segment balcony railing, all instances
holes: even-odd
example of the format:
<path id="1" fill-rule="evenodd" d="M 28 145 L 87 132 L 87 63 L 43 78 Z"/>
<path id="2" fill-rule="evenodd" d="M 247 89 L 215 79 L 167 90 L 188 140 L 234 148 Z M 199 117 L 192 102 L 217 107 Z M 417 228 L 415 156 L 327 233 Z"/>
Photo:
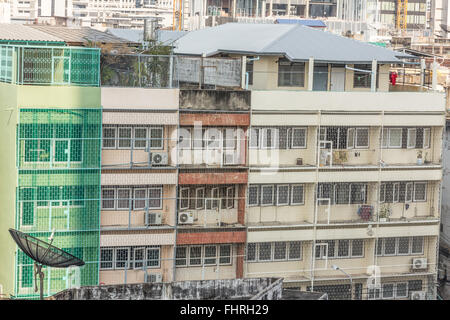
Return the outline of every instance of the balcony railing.
<path id="1" fill-rule="evenodd" d="M 25 85 L 61 85 L 84 86 L 92 86 L 97 87 L 100 83 L 100 50 L 95 48 L 67 47 L 0 45 L 0 81 L 2 82 Z"/>

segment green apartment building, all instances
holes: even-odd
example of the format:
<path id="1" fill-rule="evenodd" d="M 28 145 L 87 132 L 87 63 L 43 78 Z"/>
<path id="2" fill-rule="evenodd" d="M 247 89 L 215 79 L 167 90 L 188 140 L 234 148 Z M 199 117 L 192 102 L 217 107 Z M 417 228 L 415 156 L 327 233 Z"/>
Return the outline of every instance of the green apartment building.
<path id="1" fill-rule="evenodd" d="M 54 245 L 63 249 L 84 260 L 87 265 L 79 270 L 45 268 L 44 295 L 51 295 L 71 285 L 98 285 L 100 222 L 100 181 L 102 113 L 100 99 L 99 76 L 100 50 L 45 43 L 15 44 L 10 43 L 0 44 L 0 129 L 2 137 L 0 161 L 0 250 L 0 290 L 6 293 L 14 292 L 15 298 L 31 298 L 38 295 L 35 291 L 33 262 L 18 249 L 8 233 L 8 228 L 14 228 L 46 241 L 54 231 Z"/>

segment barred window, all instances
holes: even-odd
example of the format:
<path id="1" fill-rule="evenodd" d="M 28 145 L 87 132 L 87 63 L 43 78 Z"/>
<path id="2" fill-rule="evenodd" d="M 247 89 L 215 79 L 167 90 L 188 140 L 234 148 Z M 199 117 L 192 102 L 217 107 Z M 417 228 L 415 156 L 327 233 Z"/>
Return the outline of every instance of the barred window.
<path id="1" fill-rule="evenodd" d="M 301 259 L 301 242 L 299 241 L 295 241 L 293 242 L 289 242 L 289 255 L 288 259 L 291 260 L 297 260 Z"/>
<path id="2" fill-rule="evenodd" d="M 126 210 L 130 209 L 130 196 L 131 190 L 129 189 L 117 189 L 117 196 L 118 200 L 117 205 L 117 209 L 122 210 Z"/>
<path id="3" fill-rule="evenodd" d="M 182 210 L 189 209 L 189 201 L 190 189 L 188 188 L 181 188 L 180 191 L 180 209 Z"/>
<path id="4" fill-rule="evenodd" d="M 422 254 L 423 252 L 423 248 L 424 238 L 422 237 L 413 237 L 412 240 L 412 253 L 415 254 Z"/>
<path id="5" fill-rule="evenodd" d="M 351 256 L 354 257 L 362 257 L 364 254 L 364 241 L 361 239 L 354 239 L 356 240 L 352 240 L 352 251 Z"/>
<path id="6" fill-rule="evenodd" d="M 189 252 L 189 264 L 192 265 L 201 265 L 202 247 L 200 246 L 191 246 Z"/>
<path id="7" fill-rule="evenodd" d="M 338 245 L 338 256 L 341 257 L 348 257 L 350 252 L 349 247 L 349 240 L 339 240 Z"/>
<path id="8" fill-rule="evenodd" d="M 367 72 L 354 70 L 354 79 L 353 84 L 354 88 L 370 88 L 371 86 L 371 80 L 372 74 L 371 72 Z M 372 66 L 367 64 L 363 64 L 359 65 L 354 65 L 354 69 L 356 69 L 370 71 L 372 70 Z"/>
<path id="9" fill-rule="evenodd" d="M 292 128 L 292 148 L 306 148 L 306 128 Z"/>
<path id="10" fill-rule="evenodd" d="M 394 284 L 390 283 L 387 283 L 382 285 L 382 295 L 383 299 L 389 299 L 394 298 Z"/>
<path id="11" fill-rule="evenodd" d="M 147 267 L 153 267 L 155 268 L 160 266 L 160 248 L 158 247 L 149 247 L 151 248 L 147 248 Z"/>
<path id="12" fill-rule="evenodd" d="M 131 260 L 132 260 L 134 264 L 134 268 L 141 268 L 144 266 L 145 252 L 145 248 L 141 247 L 139 248 L 135 248 L 132 250 L 131 257 L 132 257 Z"/>
<path id="13" fill-rule="evenodd" d="M 221 264 L 231 264 L 231 252 L 232 248 L 231 245 L 220 245 L 219 248 L 220 253 L 218 254 L 220 255 L 219 262 Z"/>
<path id="14" fill-rule="evenodd" d="M 416 148 L 416 131 L 418 131 L 414 128 L 408 128 L 407 131 L 407 148 Z"/>
<path id="15" fill-rule="evenodd" d="M 292 62 L 284 58 L 280 58 L 278 61 L 278 86 L 297 86 L 302 87 L 304 86 L 305 68 L 305 63 L 301 62 Z"/>
<path id="16" fill-rule="evenodd" d="M 157 127 L 159 128 L 151 128 L 150 131 L 150 148 L 153 149 L 163 149 L 163 145 L 164 145 L 163 141 L 164 131 L 162 127 Z"/>
<path id="17" fill-rule="evenodd" d="M 275 242 L 274 245 L 274 260 L 286 260 L 286 252 L 287 254 L 286 247 L 286 242 Z"/>
<path id="18" fill-rule="evenodd" d="M 197 188 L 196 191 L 196 209 L 204 209 L 205 205 L 205 199 L 204 201 L 205 195 L 205 188 Z"/>
<path id="19" fill-rule="evenodd" d="M 267 261 L 271 260 L 272 248 L 272 243 L 270 242 L 266 242 L 264 243 L 260 243 L 259 246 L 259 255 L 258 260 L 261 261 Z"/>
<path id="20" fill-rule="evenodd" d="M 205 246 L 204 260 L 204 264 L 207 265 L 212 265 L 216 264 L 217 249 L 218 248 L 214 245 L 210 246 Z"/>
<path id="21" fill-rule="evenodd" d="M 257 206 L 259 203 L 259 186 L 257 185 L 250 185 L 248 189 L 248 205 L 251 206 Z"/>
<path id="22" fill-rule="evenodd" d="M 272 185 L 264 185 L 262 186 L 261 187 L 261 205 L 273 205 L 274 195 L 274 186 Z"/>
<path id="23" fill-rule="evenodd" d="M 162 207 L 162 188 L 160 187 L 156 187 L 158 188 L 150 188 L 148 189 L 149 199 L 148 201 L 149 205 L 148 205 L 150 209 L 161 209 Z"/>
<path id="24" fill-rule="evenodd" d="M 409 254 L 410 250 L 410 246 L 409 248 L 410 242 L 410 238 L 406 237 L 400 237 L 398 240 L 398 253 L 399 255 L 404 254 Z"/>
<path id="25" fill-rule="evenodd" d="M 426 183 L 421 183 L 418 182 L 414 183 L 414 201 L 426 201 Z"/>
<path id="26" fill-rule="evenodd" d="M 384 255 L 395 255 L 396 251 L 396 238 L 386 238 L 384 241 Z"/>
<path id="27" fill-rule="evenodd" d="M 135 210 L 144 209 L 146 208 L 146 197 L 147 189 L 135 189 L 134 192 L 134 208 Z"/>
<path id="28" fill-rule="evenodd" d="M 259 130 L 261 129 L 255 128 L 251 128 L 250 133 L 250 148 L 258 148 L 259 146 Z"/>
<path id="29" fill-rule="evenodd" d="M 122 269 L 128 266 L 129 248 L 117 248 L 119 249 L 115 249 L 116 253 L 115 262 L 115 268 L 118 269 Z"/>
<path id="30" fill-rule="evenodd" d="M 111 248 L 101 248 L 100 257 L 100 268 L 103 269 L 112 269 L 113 267 L 113 249 Z"/>
<path id="31" fill-rule="evenodd" d="M 293 205 L 297 205 L 304 204 L 304 189 L 303 185 L 293 185 L 292 188 L 292 195 L 291 204 Z"/>
<path id="32" fill-rule="evenodd" d="M 115 199 L 114 201 L 115 195 L 115 189 L 102 189 L 102 209 L 114 209 L 115 207 Z"/>
<path id="33" fill-rule="evenodd" d="M 186 266 L 187 264 L 187 247 L 176 247 L 176 266 Z"/>
<path id="34" fill-rule="evenodd" d="M 289 205 L 289 185 L 278 185 L 277 188 L 277 204 L 278 206 L 285 205 Z"/>
<path id="35" fill-rule="evenodd" d="M 118 132 L 118 136 L 119 140 L 118 145 L 119 148 L 130 148 L 131 146 L 131 138 L 132 132 L 131 128 L 119 128 Z"/>
<path id="36" fill-rule="evenodd" d="M 255 243 L 248 243 L 246 249 L 246 260 L 250 262 L 251 261 L 256 261 L 256 248 L 257 244 Z"/>
<path id="37" fill-rule="evenodd" d="M 103 148 L 115 148 L 116 146 L 116 128 L 114 127 L 104 127 L 103 130 Z"/>
<path id="38" fill-rule="evenodd" d="M 134 144 L 134 148 L 139 149 L 141 149 L 146 148 L 147 144 L 147 128 L 143 128 L 138 127 L 134 128 L 134 137 L 135 139 Z"/>

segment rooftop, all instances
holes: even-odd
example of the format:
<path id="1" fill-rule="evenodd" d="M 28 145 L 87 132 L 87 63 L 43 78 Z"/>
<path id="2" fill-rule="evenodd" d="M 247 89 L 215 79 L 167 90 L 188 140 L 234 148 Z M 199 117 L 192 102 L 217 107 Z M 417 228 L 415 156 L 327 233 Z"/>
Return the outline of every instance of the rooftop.
<path id="1" fill-rule="evenodd" d="M 401 58 L 414 58 L 414 56 L 380 47 L 313 28 L 308 27 L 298 24 L 253 24 L 229 23 L 223 25 L 192 31 L 175 41 L 175 54 L 212 56 L 221 53 L 231 54 L 285 56 L 292 61 L 308 61 L 311 56 L 316 62 L 339 63 L 351 62 L 356 63 L 369 63 L 375 59 L 380 63 L 402 63 Z"/>

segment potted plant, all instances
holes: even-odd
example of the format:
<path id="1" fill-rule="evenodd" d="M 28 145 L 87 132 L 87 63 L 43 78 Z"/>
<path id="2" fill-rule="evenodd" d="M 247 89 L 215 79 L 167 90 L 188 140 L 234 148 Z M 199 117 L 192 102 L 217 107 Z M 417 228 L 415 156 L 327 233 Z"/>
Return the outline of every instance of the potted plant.
<path id="1" fill-rule="evenodd" d="M 418 165 L 422 165 L 423 164 L 422 151 L 423 150 L 419 150 L 417 153 L 417 163 Z"/>
<path id="2" fill-rule="evenodd" d="M 379 215 L 379 220 L 380 222 L 384 222 L 388 221 L 389 216 L 391 215 L 391 211 L 389 207 L 385 205 L 384 205 L 380 208 Z"/>

